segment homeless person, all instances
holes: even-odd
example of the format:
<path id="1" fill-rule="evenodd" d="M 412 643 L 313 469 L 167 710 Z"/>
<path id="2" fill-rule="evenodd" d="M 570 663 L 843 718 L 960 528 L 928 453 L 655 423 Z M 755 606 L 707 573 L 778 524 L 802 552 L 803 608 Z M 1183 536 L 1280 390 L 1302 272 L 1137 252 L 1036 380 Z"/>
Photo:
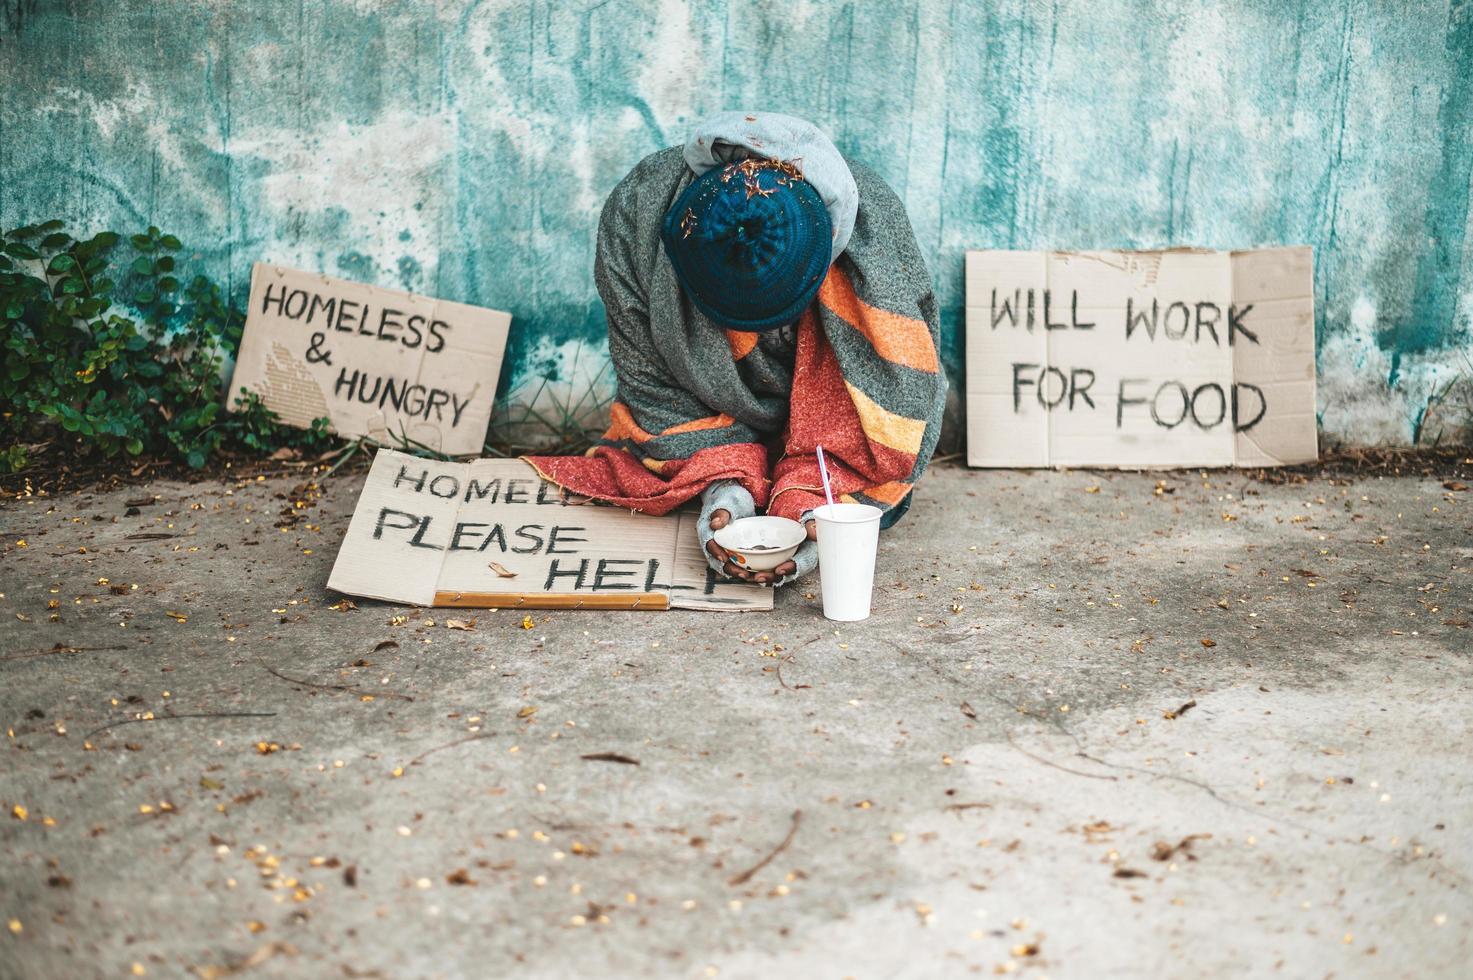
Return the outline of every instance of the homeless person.
<path id="1" fill-rule="evenodd" d="M 603 209 L 596 244 L 595 281 L 607 312 L 609 348 L 618 383 L 609 428 L 585 457 L 528 457 L 543 477 L 575 493 L 658 516 L 700 495 L 703 505 L 698 530 L 712 568 L 728 575 L 779 586 L 803 576 L 817 565 L 815 525 L 806 515 L 824 501 L 815 446 L 824 448 L 835 498 L 879 507 L 884 529 L 899 520 L 938 440 L 947 383 L 938 358 L 938 313 L 932 285 L 903 205 L 873 170 L 847 161 L 814 125 L 780 113 L 719 113 L 696 126 L 685 145 L 648 155 L 614 188 Z M 711 537 L 717 528 L 761 511 L 806 523 L 809 537 L 793 558 L 768 574 L 739 569 Z"/>

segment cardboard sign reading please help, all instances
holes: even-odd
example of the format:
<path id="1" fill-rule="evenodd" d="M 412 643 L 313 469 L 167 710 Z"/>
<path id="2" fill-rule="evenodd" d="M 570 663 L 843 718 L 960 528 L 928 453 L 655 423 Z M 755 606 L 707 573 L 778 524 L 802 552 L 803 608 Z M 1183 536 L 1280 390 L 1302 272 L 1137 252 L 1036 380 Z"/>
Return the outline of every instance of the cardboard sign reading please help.
<path id="1" fill-rule="evenodd" d="M 256 392 L 285 424 L 307 429 L 316 418 L 327 417 L 334 432 L 347 437 L 370 436 L 385 442 L 401 435 L 448 455 L 476 454 L 482 451 L 510 322 L 506 313 L 259 263 L 253 267 L 247 319 L 227 402 L 232 409 L 242 386 Z"/>
<path id="2" fill-rule="evenodd" d="M 972 466 L 1184 467 L 1189 466 L 1275 466 L 1317 459 L 1316 383 L 1311 248 L 1285 247 L 1230 252 L 1185 249 L 1149 252 L 971 251 L 966 255 L 968 460 Z"/>
<path id="3" fill-rule="evenodd" d="M 328 587 L 342 593 L 428 607 L 764 610 L 773 608 L 772 589 L 717 578 L 702 557 L 696 531 L 697 510 L 683 510 L 660 518 L 589 503 L 574 504 L 523 461 L 484 459 L 463 463 L 428 460 L 391 450 L 380 450 L 374 459 L 328 581 Z"/>

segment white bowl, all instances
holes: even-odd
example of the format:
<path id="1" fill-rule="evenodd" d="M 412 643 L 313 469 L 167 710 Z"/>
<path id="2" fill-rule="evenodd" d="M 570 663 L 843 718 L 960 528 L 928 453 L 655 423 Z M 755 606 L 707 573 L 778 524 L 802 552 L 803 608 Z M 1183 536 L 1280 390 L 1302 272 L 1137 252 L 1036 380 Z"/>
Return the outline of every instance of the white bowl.
<path id="1" fill-rule="evenodd" d="M 770 516 L 758 516 L 736 520 L 714 533 L 713 539 L 727 551 L 733 564 L 748 571 L 756 572 L 769 571 L 791 558 L 806 538 L 806 529 L 798 522 L 785 518 Z"/>

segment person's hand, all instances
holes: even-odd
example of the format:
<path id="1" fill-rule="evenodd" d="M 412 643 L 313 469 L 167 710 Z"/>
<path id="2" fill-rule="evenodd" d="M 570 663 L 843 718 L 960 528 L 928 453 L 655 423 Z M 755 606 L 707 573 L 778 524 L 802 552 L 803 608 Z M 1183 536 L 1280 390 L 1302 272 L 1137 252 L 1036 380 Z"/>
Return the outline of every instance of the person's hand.
<path id="1" fill-rule="evenodd" d="M 732 561 L 729 553 L 713 539 L 707 544 L 707 550 L 717 561 L 722 563 L 722 570 L 727 576 L 764 585 L 769 585 L 796 571 L 797 565 L 791 558 L 769 571 L 753 572 L 739 566 Z M 712 512 L 709 521 L 710 530 L 714 532 L 726 526 L 731 520 L 730 514 L 725 509 L 719 509 Z M 807 537 L 809 541 L 816 541 L 817 531 L 815 522 L 811 520 L 806 523 Z"/>

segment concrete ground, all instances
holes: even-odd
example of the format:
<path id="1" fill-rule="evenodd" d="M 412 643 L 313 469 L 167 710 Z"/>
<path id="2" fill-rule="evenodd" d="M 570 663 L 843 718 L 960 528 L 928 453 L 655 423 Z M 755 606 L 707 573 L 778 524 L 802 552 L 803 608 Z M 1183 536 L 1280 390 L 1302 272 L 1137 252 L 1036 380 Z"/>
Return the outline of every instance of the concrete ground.
<path id="1" fill-rule="evenodd" d="M 1310 477 L 1307 483 L 1268 486 L 1237 472 L 1139 474 L 986 472 L 936 466 L 909 517 L 883 538 L 874 618 L 839 630 L 821 618 L 812 585 L 782 592 L 772 614 L 602 613 L 480 613 L 472 631 L 447 629 L 445 612 L 340 601 L 323 587 L 359 481 L 339 475 L 320 498 L 296 477 L 7 499 L 0 506 L 0 716 L 8 727 L 0 794 L 0 977 L 813 977 L 1466 976 L 1473 922 L 1473 495 L 1430 478 Z"/>

